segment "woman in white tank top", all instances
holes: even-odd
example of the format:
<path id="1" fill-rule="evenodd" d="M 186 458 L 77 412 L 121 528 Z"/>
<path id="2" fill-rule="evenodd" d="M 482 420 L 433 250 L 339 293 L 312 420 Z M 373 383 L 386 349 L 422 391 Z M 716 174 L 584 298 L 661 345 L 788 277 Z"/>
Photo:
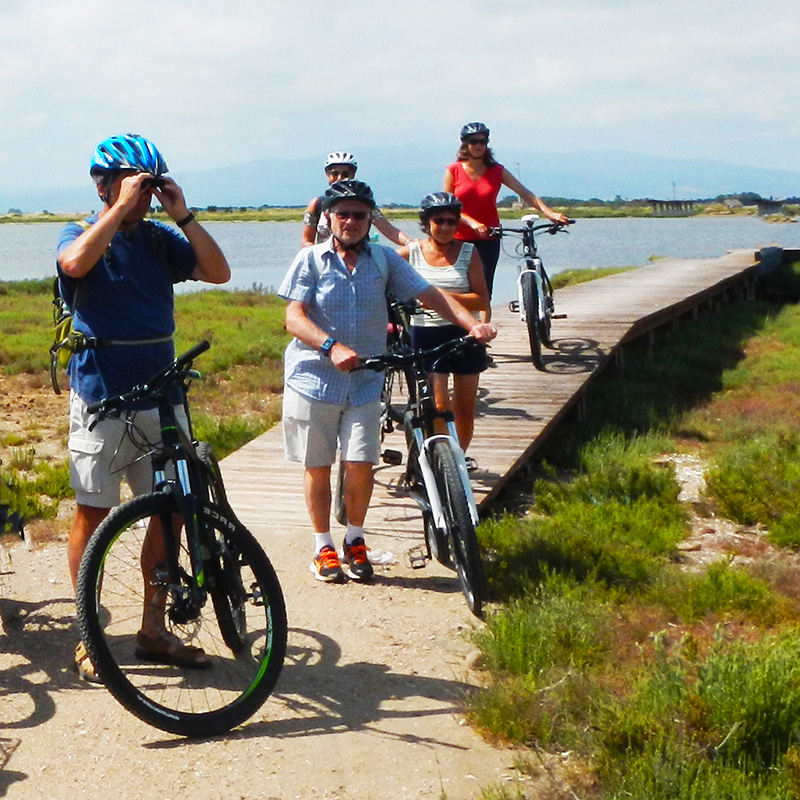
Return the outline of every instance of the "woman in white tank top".
<path id="1" fill-rule="evenodd" d="M 471 244 L 456 240 L 455 235 L 460 218 L 461 204 L 453 194 L 438 192 L 425 197 L 421 203 L 420 224 L 428 239 L 411 242 L 397 251 L 431 284 L 451 294 L 478 319 L 480 312 L 488 311 L 489 299 L 481 259 Z M 472 438 L 480 372 L 487 368 L 488 362 L 484 346 L 476 344 L 438 362 L 431 374 L 435 403 L 441 412 L 452 408 L 460 444 L 465 452 Z M 411 336 L 415 347 L 427 349 L 463 335 L 464 331 L 430 310 L 422 309 L 412 317 Z M 477 466 L 473 459 L 467 458 L 468 466 L 474 470 Z M 449 377 L 453 374 L 452 399 L 450 394 Z"/>

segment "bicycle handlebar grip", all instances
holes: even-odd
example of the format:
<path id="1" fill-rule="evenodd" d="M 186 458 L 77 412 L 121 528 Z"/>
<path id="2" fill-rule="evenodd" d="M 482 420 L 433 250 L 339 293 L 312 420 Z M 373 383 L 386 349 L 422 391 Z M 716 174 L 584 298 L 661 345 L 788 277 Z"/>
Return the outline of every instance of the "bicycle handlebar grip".
<path id="1" fill-rule="evenodd" d="M 203 340 L 197 344 L 176 359 L 176 365 L 182 367 L 192 361 L 198 356 L 209 349 L 211 345 L 207 340 Z"/>
<path id="2" fill-rule="evenodd" d="M 106 404 L 106 400 L 101 400 L 87 405 L 86 410 L 88 414 L 94 414 L 99 412 L 105 409 Z"/>

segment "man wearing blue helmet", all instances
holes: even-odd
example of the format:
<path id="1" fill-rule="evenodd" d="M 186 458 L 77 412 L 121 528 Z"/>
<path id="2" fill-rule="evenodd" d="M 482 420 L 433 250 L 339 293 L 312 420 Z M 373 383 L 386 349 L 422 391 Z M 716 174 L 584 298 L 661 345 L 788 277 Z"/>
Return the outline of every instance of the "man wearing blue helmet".
<path id="1" fill-rule="evenodd" d="M 129 419 L 108 419 L 98 422 L 86 413 L 87 404 L 123 393 L 150 378 L 174 359 L 174 323 L 173 284 L 192 279 L 217 284 L 230 280 L 230 269 L 221 250 L 189 209 L 180 186 L 166 175 L 167 165 L 155 145 L 139 135 L 127 134 L 108 138 L 97 146 L 90 167 L 102 205 L 100 212 L 81 222 L 66 225 L 58 241 L 57 266 L 61 294 L 74 310 L 73 329 L 86 335 L 86 346 L 71 356 L 68 368 L 71 389 L 69 442 L 71 483 L 78 507 L 69 535 L 68 560 L 74 586 L 86 542 L 112 508 L 120 502 L 120 481 L 124 474 L 135 495 L 152 490 L 152 478 L 148 447 L 127 434 L 131 422 L 151 441 L 160 440 L 160 425 L 155 407 L 132 412 Z M 136 647 L 142 658 L 156 658 L 187 667 L 208 667 L 208 658 L 202 650 L 185 647 L 164 629 L 163 619 L 154 618 L 145 611 Z M 145 219 L 154 195 L 183 234 L 166 225 Z M 76 665 L 82 679 L 98 681 L 82 642 L 76 650 Z"/>

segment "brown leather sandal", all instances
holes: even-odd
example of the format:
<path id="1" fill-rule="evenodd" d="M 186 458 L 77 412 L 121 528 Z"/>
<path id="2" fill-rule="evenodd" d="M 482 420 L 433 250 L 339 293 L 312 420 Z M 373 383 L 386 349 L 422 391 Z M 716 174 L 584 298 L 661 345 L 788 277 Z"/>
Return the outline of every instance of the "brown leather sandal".
<path id="1" fill-rule="evenodd" d="M 154 635 L 140 631 L 136 638 L 137 645 L 135 651 L 136 657 L 144 661 L 174 666 L 186 669 L 205 669 L 211 667 L 211 661 L 203 649 L 195 646 L 184 645 L 176 635 L 164 631 Z"/>
<path id="2" fill-rule="evenodd" d="M 103 682 L 97 673 L 86 648 L 82 640 L 75 648 L 74 666 L 79 678 L 86 682 L 94 684 L 102 684 Z"/>

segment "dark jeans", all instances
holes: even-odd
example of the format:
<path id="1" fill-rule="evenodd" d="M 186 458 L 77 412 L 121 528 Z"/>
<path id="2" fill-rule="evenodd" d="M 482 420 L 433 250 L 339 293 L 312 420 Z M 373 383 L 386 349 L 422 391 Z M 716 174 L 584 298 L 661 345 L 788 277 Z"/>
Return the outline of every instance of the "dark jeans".
<path id="1" fill-rule="evenodd" d="M 496 269 L 499 258 L 501 245 L 500 239 L 475 240 L 473 243 L 479 254 L 482 262 L 490 300 L 493 293 L 493 286 Z"/>

